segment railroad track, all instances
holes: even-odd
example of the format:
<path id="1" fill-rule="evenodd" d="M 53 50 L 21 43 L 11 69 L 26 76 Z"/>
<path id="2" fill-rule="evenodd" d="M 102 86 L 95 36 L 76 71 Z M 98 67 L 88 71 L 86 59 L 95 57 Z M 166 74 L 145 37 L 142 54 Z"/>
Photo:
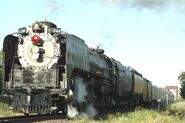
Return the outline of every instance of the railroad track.
<path id="1" fill-rule="evenodd" d="M 62 120 L 64 122 L 68 122 L 69 120 L 64 114 L 60 114 L 54 115 L 49 114 L 45 115 L 37 115 L 21 116 L 5 117 L 0 118 L 0 123 L 29 123 L 38 122 L 36 123 L 46 121 L 49 123 L 50 120 Z M 109 113 L 110 114 L 114 114 L 119 112 L 123 113 L 127 113 L 131 111 L 134 111 L 134 109 L 130 109 L 120 108 L 118 109 L 111 109 L 99 111 L 97 112 L 97 116 L 94 117 L 95 120 L 100 120 L 108 118 Z M 83 120 L 83 117 L 82 118 Z"/>
<path id="2" fill-rule="evenodd" d="M 113 115 L 117 113 L 121 113 L 126 114 L 129 112 L 133 112 L 136 110 L 133 108 L 117 108 L 113 109 L 109 109 L 103 110 L 98 111 L 98 113 L 96 117 L 94 118 L 97 120 L 107 119 L 109 115 Z"/>
<path id="3" fill-rule="evenodd" d="M 48 115 L 38 115 L 22 116 L 18 116 L 8 117 L 4 117 L 0 118 L 0 123 L 28 123 L 39 122 L 43 121 L 56 120 L 63 119 L 67 120 L 65 116 L 66 115 L 60 114 L 56 115 L 52 115 L 46 114 Z"/>

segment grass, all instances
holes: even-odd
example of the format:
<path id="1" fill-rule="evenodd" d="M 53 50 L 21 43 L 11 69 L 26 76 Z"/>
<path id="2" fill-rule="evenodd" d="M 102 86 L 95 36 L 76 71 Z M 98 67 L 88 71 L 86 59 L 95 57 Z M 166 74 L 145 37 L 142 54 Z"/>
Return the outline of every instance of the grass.
<path id="1" fill-rule="evenodd" d="M 168 110 L 169 110 L 170 113 L 176 116 L 178 116 L 182 118 L 185 117 L 185 101 L 180 101 L 182 102 L 178 102 L 171 105 Z"/>
<path id="2" fill-rule="evenodd" d="M 150 109 L 138 109 L 133 112 L 126 113 L 122 113 L 110 114 L 107 119 L 93 120 L 87 119 L 73 120 L 67 121 L 65 122 L 76 123 L 185 123 L 185 117 L 182 117 L 181 113 L 180 115 L 179 113 L 174 115 L 174 114 L 170 112 L 172 111 L 171 106 L 166 110 L 162 111 L 157 111 Z M 59 123 L 64 122 L 64 120 L 52 120 L 47 123 Z M 180 105 L 182 105 L 182 103 L 176 103 L 177 107 Z M 183 105 L 185 105 L 185 102 L 183 102 Z M 177 109 L 176 112 L 178 112 Z M 172 107 L 173 109 L 173 104 Z"/>
<path id="3" fill-rule="evenodd" d="M 185 101 L 183 102 L 179 102 L 172 105 L 167 108 L 167 110 L 161 111 L 160 112 L 158 111 L 147 109 L 137 109 L 133 112 L 126 113 L 122 113 L 110 114 L 107 119 L 94 120 L 86 119 L 72 120 L 68 121 L 63 119 L 61 120 L 50 120 L 48 123 L 58 123 L 62 122 L 83 123 L 185 123 Z M 21 115 L 18 113 L 14 113 L 8 110 L 8 105 L 4 103 L 0 103 L 0 117 L 10 116 Z M 45 123 L 47 123 L 46 120 Z"/>
<path id="4" fill-rule="evenodd" d="M 109 115 L 108 118 L 109 119 L 97 121 L 98 120 L 91 120 L 85 119 L 72 121 L 75 123 L 84 123 L 88 122 L 93 123 L 128 123 L 185 123 L 185 101 L 181 101 L 183 102 L 180 102 L 173 104 L 166 109 L 167 110 L 162 111 L 158 111 L 147 109 L 138 109 L 134 111 L 136 112 L 130 112 L 126 114 L 127 113 L 117 113 L 113 115 Z"/>
<path id="5" fill-rule="evenodd" d="M 169 112 L 159 112 L 151 110 L 143 109 L 142 110 L 134 111 L 136 112 L 131 112 L 126 115 L 122 114 L 115 115 L 111 115 L 106 122 L 110 122 L 123 123 L 121 122 L 130 123 L 181 123 L 184 121 L 179 118 L 179 117 L 171 115 L 170 117 L 168 113 Z M 185 123 L 185 121 L 183 122 Z"/>
<path id="6" fill-rule="evenodd" d="M 152 110 L 145 109 L 141 109 L 134 112 L 131 112 L 127 114 L 119 113 L 117 113 L 113 115 L 109 115 L 107 120 L 89 120 L 88 119 L 76 120 L 72 121 L 75 123 L 88 123 L 86 122 L 95 123 L 126 123 L 185 123 L 185 119 L 182 118 L 178 116 L 172 115 L 170 115 L 168 109 L 167 111 L 159 112 Z"/>
<path id="7" fill-rule="evenodd" d="M 143 109 L 142 110 L 138 110 L 134 112 L 131 112 L 127 114 L 121 113 L 117 113 L 113 115 L 109 115 L 108 118 L 109 119 L 92 120 L 88 119 L 72 120 L 63 120 L 65 119 L 58 120 L 53 120 L 40 122 L 43 123 L 185 123 L 185 119 L 182 119 L 177 116 L 173 115 L 169 115 L 169 113 L 167 112 L 159 112 L 151 110 Z M 38 121 L 37 123 L 39 123 Z"/>
<path id="8" fill-rule="evenodd" d="M 19 113 L 13 113 L 13 112 L 9 110 L 9 105 L 5 103 L 1 102 L 0 103 L 0 117 L 6 117 L 11 116 L 15 116 L 22 115 Z"/>

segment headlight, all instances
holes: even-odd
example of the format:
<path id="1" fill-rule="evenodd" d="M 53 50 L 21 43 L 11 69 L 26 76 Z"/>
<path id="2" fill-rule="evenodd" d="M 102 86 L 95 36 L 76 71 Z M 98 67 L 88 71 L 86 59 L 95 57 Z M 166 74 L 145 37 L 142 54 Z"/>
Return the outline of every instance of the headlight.
<path id="1" fill-rule="evenodd" d="M 19 34 L 26 34 L 26 28 L 24 26 L 23 28 L 19 28 L 18 31 Z"/>
<path id="2" fill-rule="evenodd" d="M 48 28 L 48 33 L 61 33 L 61 28 Z"/>

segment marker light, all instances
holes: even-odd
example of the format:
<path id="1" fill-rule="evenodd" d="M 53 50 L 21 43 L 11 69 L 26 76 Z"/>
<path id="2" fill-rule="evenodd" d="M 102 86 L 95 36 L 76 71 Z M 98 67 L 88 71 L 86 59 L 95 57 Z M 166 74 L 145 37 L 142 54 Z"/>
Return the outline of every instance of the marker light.
<path id="1" fill-rule="evenodd" d="M 61 28 L 48 28 L 48 33 L 61 33 Z"/>
<path id="2" fill-rule="evenodd" d="M 18 31 L 19 34 L 26 34 L 26 28 L 24 26 L 23 28 L 19 28 Z"/>
<path id="3" fill-rule="evenodd" d="M 38 43 L 40 41 L 40 37 L 36 35 L 34 35 L 31 39 L 33 43 Z"/>

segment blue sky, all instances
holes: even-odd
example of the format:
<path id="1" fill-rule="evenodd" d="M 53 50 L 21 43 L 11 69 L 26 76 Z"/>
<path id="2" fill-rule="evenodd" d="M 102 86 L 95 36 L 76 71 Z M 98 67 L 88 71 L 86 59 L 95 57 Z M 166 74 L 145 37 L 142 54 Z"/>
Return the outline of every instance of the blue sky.
<path id="1" fill-rule="evenodd" d="M 95 47 L 99 46 L 105 50 L 105 54 L 118 60 L 124 65 L 133 67 L 145 77 L 150 80 L 156 85 L 160 86 L 173 85 L 179 85 L 177 78 L 181 71 L 185 71 L 185 59 L 184 55 L 185 51 L 185 12 L 184 14 L 185 6 L 185 0 L 179 0 L 175 2 L 172 0 L 118 0 L 15 0 L 1 0 L 0 9 L 1 20 L 0 27 L 0 47 L 2 48 L 3 39 L 8 34 L 17 32 L 18 28 L 30 25 L 36 21 L 45 20 L 51 21 L 58 25 L 62 30 L 76 35 L 85 40 L 89 47 Z"/>

